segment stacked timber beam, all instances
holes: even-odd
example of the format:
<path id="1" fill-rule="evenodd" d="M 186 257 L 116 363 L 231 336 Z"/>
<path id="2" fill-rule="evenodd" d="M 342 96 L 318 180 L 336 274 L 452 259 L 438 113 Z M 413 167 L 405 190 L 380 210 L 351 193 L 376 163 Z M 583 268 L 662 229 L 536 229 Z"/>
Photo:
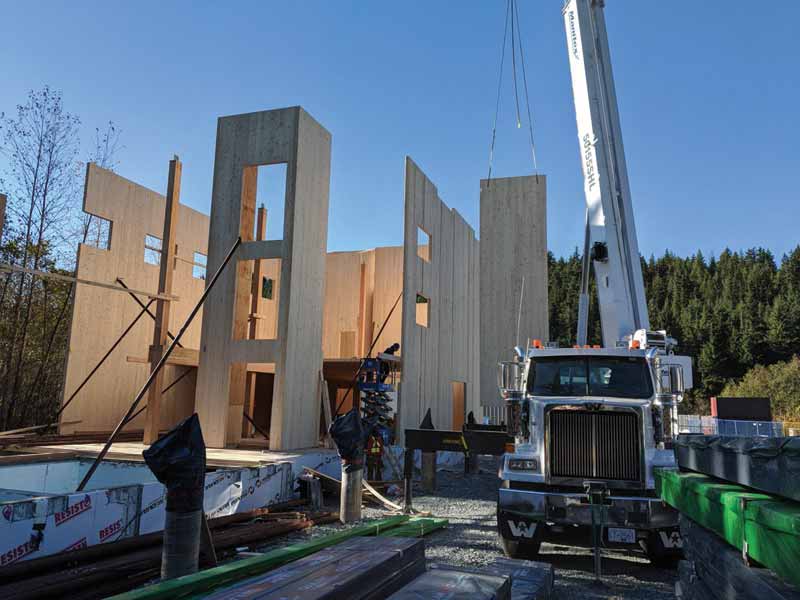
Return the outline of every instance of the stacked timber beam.
<path id="1" fill-rule="evenodd" d="M 685 560 L 679 564 L 679 580 L 676 586 L 676 596 L 685 600 L 713 600 L 717 598 L 757 598 L 761 600 L 800 600 L 800 592 L 781 581 L 767 569 L 747 566 L 742 562 L 742 555 L 716 535 L 682 514 L 680 527 L 684 545 Z"/>
<path id="2" fill-rule="evenodd" d="M 425 565 L 424 541 L 418 538 L 446 524 L 446 519 L 413 519 L 400 515 L 298 544 L 277 549 L 184 577 L 159 583 L 117 596 L 115 600 L 172 600 L 189 597 L 217 598 L 244 597 L 267 600 L 291 597 L 300 600 L 329 600 L 341 598 L 356 600 L 374 600 L 388 598 L 399 600 L 440 597 L 465 598 L 476 600 L 543 600 L 551 597 L 553 586 L 553 569 L 551 565 L 527 561 L 498 558 L 486 567 L 466 569 L 443 565 Z"/>
<path id="3" fill-rule="evenodd" d="M 780 447 L 780 442 L 761 443 L 753 440 L 733 440 L 727 447 L 708 449 L 719 445 L 720 439 L 703 440 L 701 436 L 680 437 L 678 444 L 678 458 L 681 469 L 694 468 L 715 471 L 722 469 L 722 474 L 735 481 L 726 481 L 701 472 L 683 472 L 673 469 L 657 469 L 655 475 L 658 491 L 663 500 L 681 512 L 683 541 L 687 560 L 680 567 L 680 580 L 677 590 L 686 599 L 800 598 L 800 593 L 792 587 L 800 584 L 800 502 L 775 494 L 742 485 L 736 479 L 746 480 L 751 486 L 770 470 L 767 463 L 779 459 L 775 449 Z M 773 476 L 762 482 L 773 488 L 779 487 L 777 479 L 788 475 L 788 471 L 781 473 L 778 469 Z M 720 453 L 706 464 L 706 456 L 695 456 L 688 446 L 692 446 L 702 454 L 708 451 Z M 726 462 L 746 461 L 737 469 L 726 468 Z M 752 453 L 739 451 L 756 446 L 759 451 Z M 779 584 L 771 571 L 787 582 Z M 754 596 L 754 589 L 762 590 Z"/>

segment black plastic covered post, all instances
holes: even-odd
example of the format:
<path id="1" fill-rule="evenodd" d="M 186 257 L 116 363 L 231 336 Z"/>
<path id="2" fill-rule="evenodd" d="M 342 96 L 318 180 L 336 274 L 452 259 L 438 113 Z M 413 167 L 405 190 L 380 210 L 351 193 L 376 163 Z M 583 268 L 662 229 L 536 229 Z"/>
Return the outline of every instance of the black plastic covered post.
<path id="1" fill-rule="evenodd" d="M 162 556 L 161 577 L 165 580 L 196 572 L 198 568 L 203 521 L 203 507 L 206 461 L 206 451 L 198 417 L 196 413 L 180 423 L 143 452 L 145 462 L 158 480 L 166 486 L 166 515 Z"/>

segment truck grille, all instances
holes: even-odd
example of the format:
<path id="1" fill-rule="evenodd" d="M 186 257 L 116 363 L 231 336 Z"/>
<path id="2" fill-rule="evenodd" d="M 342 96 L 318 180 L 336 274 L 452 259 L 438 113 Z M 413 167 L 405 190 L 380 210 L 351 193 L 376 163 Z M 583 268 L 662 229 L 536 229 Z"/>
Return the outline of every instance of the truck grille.
<path id="1" fill-rule="evenodd" d="M 631 411 L 555 410 L 549 412 L 549 465 L 551 478 L 576 478 L 618 481 L 641 481 L 641 436 L 638 415 Z"/>

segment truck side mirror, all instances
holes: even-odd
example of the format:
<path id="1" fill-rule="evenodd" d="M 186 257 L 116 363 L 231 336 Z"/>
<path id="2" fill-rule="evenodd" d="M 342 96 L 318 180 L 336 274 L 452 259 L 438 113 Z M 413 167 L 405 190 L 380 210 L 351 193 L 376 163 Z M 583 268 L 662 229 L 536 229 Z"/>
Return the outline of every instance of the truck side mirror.
<path id="1" fill-rule="evenodd" d="M 682 399 L 685 389 L 683 368 L 681 365 L 671 364 L 669 368 L 670 385 L 672 394 L 678 396 L 679 400 Z"/>
<path id="2" fill-rule="evenodd" d="M 658 369 L 657 388 L 657 394 L 661 396 L 671 396 L 677 401 L 682 400 L 685 389 L 683 367 L 676 364 L 668 364 L 664 365 L 659 365 Z"/>

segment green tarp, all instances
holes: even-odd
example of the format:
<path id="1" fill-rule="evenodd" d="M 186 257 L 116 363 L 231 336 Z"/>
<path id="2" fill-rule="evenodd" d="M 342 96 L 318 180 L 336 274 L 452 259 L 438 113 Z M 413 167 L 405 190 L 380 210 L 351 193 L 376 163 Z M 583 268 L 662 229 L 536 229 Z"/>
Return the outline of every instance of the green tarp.
<path id="1" fill-rule="evenodd" d="M 698 473 L 680 472 L 674 469 L 655 469 L 657 490 L 663 500 L 701 525 L 712 530 L 729 543 L 740 550 L 747 544 L 747 553 L 751 558 L 774 571 L 795 585 L 800 585 L 800 503 L 775 498 L 766 494 L 753 492 L 741 486 L 724 482 Z"/>

